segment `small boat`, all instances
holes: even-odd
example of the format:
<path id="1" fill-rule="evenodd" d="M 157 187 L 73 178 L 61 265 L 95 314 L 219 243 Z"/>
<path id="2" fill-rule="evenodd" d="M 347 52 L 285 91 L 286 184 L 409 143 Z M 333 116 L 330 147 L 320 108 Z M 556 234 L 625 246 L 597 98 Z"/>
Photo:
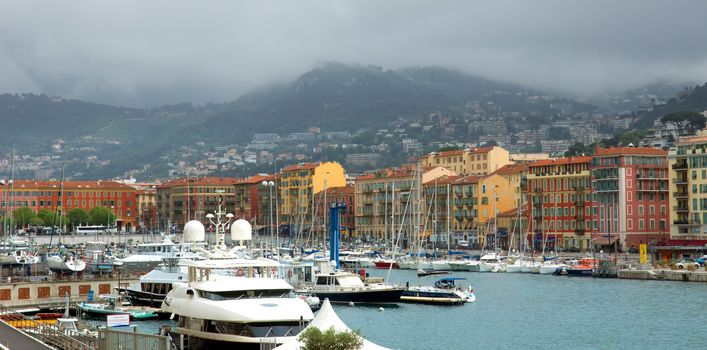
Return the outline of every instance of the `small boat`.
<path id="1" fill-rule="evenodd" d="M 375 263 L 375 267 L 379 269 L 387 269 L 391 268 L 395 269 L 399 269 L 400 267 L 395 260 L 387 259 L 378 259 L 373 263 Z"/>
<path id="2" fill-rule="evenodd" d="M 406 288 L 401 297 L 401 302 L 445 305 L 460 305 L 466 303 L 468 298 L 468 294 L 454 283 L 465 278 L 444 278 L 435 282 L 434 286 L 415 286 Z"/>
<path id="3" fill-rule="evenodd" d="M 321 299 L 329 298 L 332 303 L 371 303 L 375 304 L 388 303 L 396 303 L 400 301 L 404 288 L 382 283 L 364 284 L 359 276 L 352 273 L 340 271 L 336 271 L 328 273 L 320 273 L 315 275 L 315 283 L 311 290 L 315 295 Z"/>
<path id="4" fill-rule="evenodd" d="M 571 266 L 566 268 L 565 270 L 569 276 L 591 277 L 595 268 L 596 268 L 599 259 L 588 258 L 584 258 L 579 260 L 579 264 L 575 266 Z"/>
<path id="5" fill-rule="evenodd" d="M 132 320 L 141 320 L 155 318 L 159 315 L 148 309 L 125 307 L 118 307 L 116 304 L 120 297 L 113 295 L 102 295 L 98 298 L 107 300 L 104 302 L 95 303 L 83 302 L 77 303 L 77 309 L 83 314 L 89 317 L 98 318 L 103 318 L 108 315 L 124 314 L 128 314 Z"/>

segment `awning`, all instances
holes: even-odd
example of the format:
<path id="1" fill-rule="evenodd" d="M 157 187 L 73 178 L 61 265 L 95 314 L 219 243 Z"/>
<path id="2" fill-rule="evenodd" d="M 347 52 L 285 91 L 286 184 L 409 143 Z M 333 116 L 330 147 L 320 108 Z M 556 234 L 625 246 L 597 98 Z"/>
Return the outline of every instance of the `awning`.
<path id="1" fill-rule="evenodd" d="M 596 237 L 592 240 L 595 245 L 611 245 L 615 243 L 618 239 L 618 237 L 613 237 L 609 238 L 609 237 L 604 236 L 602 237 Z"/>

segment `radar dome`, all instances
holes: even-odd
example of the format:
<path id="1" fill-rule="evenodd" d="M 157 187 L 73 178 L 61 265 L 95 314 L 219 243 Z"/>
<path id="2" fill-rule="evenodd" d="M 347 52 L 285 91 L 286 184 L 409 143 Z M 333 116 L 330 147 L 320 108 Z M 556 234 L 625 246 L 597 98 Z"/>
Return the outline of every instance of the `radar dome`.
<path id="1" fill-rule="evenodd" d="M 200 221 L 196 220 L 191 220 L 185 224 L 183 231 L 183 240 L 189 242 L 204 241 L 205 237 L 205 227 Z"/>
<path id="2" fill-rule="evenodd" d="M 231 226 L 231 236 L 232 240 L 236 241 L 241 240 L 252 240 L 252 228 L 250 223 L 246 220 L 242 219 L 237 219 Z"/>

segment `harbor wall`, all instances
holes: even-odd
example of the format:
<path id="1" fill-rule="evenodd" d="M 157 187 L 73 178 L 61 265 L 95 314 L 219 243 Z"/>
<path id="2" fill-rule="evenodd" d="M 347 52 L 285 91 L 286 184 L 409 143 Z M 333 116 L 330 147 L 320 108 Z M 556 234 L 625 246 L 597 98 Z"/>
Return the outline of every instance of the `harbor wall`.
<path id="1" fill-rule="evenodd" d="M 80 301 L 86 299 L 91 290 L 96 297 L 100 294 L 107 294 L 116 293 L 115 289 L 120 285 L 124 287 L 130 284 L 136 283 L 140 280 L 134 279 L 88 279 L 35 281 L 31 282 L 26 281 L 14 282 L 10 278 L 10 281 L 4 280 L 0 285 L 0 304 L 5 306 L 14 308 L 27 307 L 33 307 L 44 309 L 64 306 L 66 294 L 68 293 L 72 301 Z"/>
<path id="2" fill-rule="evenodd" d="M 619 270 L 618 274 L 619 278 L 626 279 L 651 280 L 679 281 L 692 282 L 707 282 L 707 271 L 668 270 L 667 269 L 645 270 L 632 270 L 625 269 Z"/>

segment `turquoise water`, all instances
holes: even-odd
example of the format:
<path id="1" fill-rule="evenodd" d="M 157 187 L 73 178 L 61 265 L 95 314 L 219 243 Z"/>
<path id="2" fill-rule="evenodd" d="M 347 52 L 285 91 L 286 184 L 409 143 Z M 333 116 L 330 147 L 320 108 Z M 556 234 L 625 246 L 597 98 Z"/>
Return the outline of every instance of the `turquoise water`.
<path id="1" fill-rule="evenodd" d="M 461 272 L 450 276 L 465 277 L 475 287 L 476 303 L 459 306 L 437 306 L 410 304 L 396 306 L 384 306 L 384 312 L 379 312 L 377 307 L 335 305 L 336 312 L 347 325 L 360 331 L 363 336 L 380 345 L 396 349 L 654 349 L 703 349 L 707 339 L 707 283 L 617 280 L 520 274 L 469 273 Z M 418 279 L 413 271 L 399 270 L 392 273 L 390 282 L 404 284 L 406 280 L 416 285 Z M 151 333 L 157 332 L 161 324 L 169 324 L 168 319 L 139 322 L 140 331 Z M 372 275 L 383 276 L 386 272 L 379 270 L 368 270 Z M 438 277 L 428 277 L 430 285 Z"/>
<path id="2" fill-rule="evenodd" d="M 386 307 L 382 313 L 373 307 L 353 306 L 335 306 L 336 312 L 347 325 L 360 331 L 364 337 L 380 345 L 398 349 L 610 349 L 618 348 L 629 349 L 694 349 L 703 348 L 707 339 L 707 284 L 676 282 L 617 280 L 520 274 L 468 273 L 460 272 L 451 276 L 466 277 L 475 289 L 477 302 L 457 307 L 401 304 L 397 307 Z M 413 271 L 392 271 L 391 279 L 393 283 L 418 282 Z M 384 275 L 380 270 L 368 272 L 377 275 Z"/>

